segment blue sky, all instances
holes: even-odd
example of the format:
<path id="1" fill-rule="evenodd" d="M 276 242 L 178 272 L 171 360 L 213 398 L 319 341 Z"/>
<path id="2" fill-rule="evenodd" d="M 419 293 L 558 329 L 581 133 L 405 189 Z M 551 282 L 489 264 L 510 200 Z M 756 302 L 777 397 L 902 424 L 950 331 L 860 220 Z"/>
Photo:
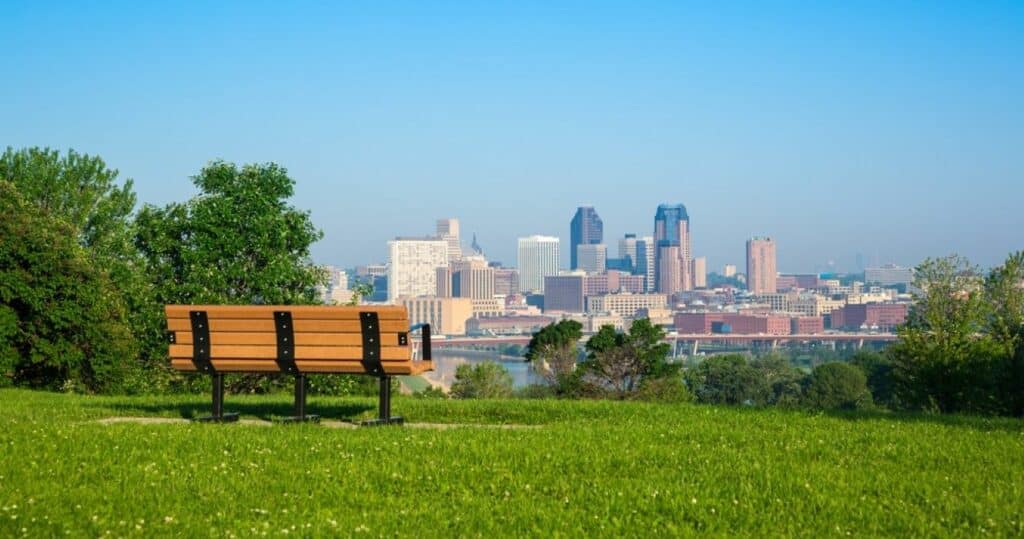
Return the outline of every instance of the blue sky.
<path id="1" fill-rule="evenodd" d="M 535 233 L 560 235 L 567 244 L 570 218 L 580 203 L 597 206 L 610 245 L 626 231 L 650 235 L 658 203 L 684 203 L 690 212 L 694 254 L 709 256 L 709 270 L 743 262 L 744 240 L 754 234 L 776 237 L 781 271 L 815 271 L 834 261 L 841 270 L 861 260 L 912 264 L 926 257 L 959 252 L 987 266 L 1024 247 L 1024 5 L 1020 2 L 734 2 L 507 2 L 466 3 L 394 2 L 311 3 L 243 2 L 57 4 L 0 2 L 0 146 L 48 146 L 97 154 L 134 181 L 141 202 L 162 204 L 194 195 L 189 178 L 211 159 L 281 163 L 298 182 L 294 205 L 309 210 L 326 237 L 313 249 L 316 261 L 347 265 L 384 260 L 388 238 L 431 232 L 437 217 L 459 217 L 467 240 L 475 232 L 489 257 L 514 264 L 515 237 Z"/>

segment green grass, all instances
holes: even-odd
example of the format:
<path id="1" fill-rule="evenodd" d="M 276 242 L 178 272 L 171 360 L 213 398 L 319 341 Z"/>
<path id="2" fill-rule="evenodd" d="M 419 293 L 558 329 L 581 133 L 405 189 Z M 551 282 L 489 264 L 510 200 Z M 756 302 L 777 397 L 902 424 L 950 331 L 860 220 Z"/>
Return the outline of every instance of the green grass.
<path id="1" fill-rule="evenodd" d="M 1017 536 L 1024 534 L 1024 423 L 1018 420 L 920 416 L 841 415 L 634 403 L 543 401 L 437 401 L 396 397 L 394 408 L 411 422 L 540 425 L 531 429 L 455 428 L 446 430 L 405 428 L 333 429 L 317 425 L 99 424 L 95 419 L 127 415 L 179 417 L 206 413 L 206 397 L 85 397 L 0 389 L 0 537 L 169 535 L 184 536 L 258 535 L 479 536 L 674 536 L 701 533 L 754 536 L 978 535 Z M 289 396 L 228 397 L 228 408 L 261 418 L 289 414 Z M 373 415 L 374 400 L 312 398 L 310 409 L 330 416 L 355 418 Z"/>

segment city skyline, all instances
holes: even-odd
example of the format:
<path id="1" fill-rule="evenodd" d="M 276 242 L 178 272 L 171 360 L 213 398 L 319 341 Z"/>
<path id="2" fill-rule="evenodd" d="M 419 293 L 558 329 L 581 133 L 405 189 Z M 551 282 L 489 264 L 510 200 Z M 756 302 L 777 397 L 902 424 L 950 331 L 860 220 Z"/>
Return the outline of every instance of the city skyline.
<path id="1" fill-rule="evenodd" d="M 9 4 L 0 23 L 0 47 L 19 52 L 0 59 L 7 80 L 0 90 L 0 145 L 43 146 L 101 156 L 125 178 L 133 178 L 140 203 L 162 204 L 185 200 L 196 193 L 188 178 L 218 157 L 236 163 L 277 162 L 297 181 L 293 200 L 326 234 L 313 248 L 314 261 L 348 266 L 386 259 L 386 240 L 423 232 L 437 216 L 456 216 L 466 240 L 476 233 L 489 258 L 511 263 L 520 234 L 555 235 L 568 247 L 566 224 L 580 204 L 600 210 L 606 238 L 648 233 L 650 209 L 663 202 L 684 201 L 696 224 L 692 251 L 708 258 L 708 268 L 743 263 L 743 241 L 755 233 L 779 240 L 779 271 L 823 271 L 831 258 L 838 270 L 889 262 L 912 266 L 926 257 L 958 253 L 989 267 L 1020 246 L 1024 215 L 1016 206 L 1024 197 L 1024 109 L 1017 105 L 1024 92 L 1024 10 L 1015 4 L 896 5 L 870 2 L 845 5 L 693 5 L 659 2 L 605 4 L 583 11 L 524 4 L 467 6 L 251 4 L 226 2 L 213 5 L 100 5 L 91 7 Z M 561 266 L 568 267 L 569 249 L 563 247 Z"/>

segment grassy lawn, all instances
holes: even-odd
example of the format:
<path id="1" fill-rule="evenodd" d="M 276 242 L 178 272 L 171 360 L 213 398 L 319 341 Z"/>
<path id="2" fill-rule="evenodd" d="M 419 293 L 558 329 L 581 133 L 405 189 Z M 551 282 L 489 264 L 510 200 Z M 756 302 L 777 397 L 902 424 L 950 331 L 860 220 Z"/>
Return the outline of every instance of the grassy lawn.
<path id="1" fill-rule="evenodd" d="M 393 409 L 411 422 L 538 425 L 523 429 L 465 428 L 435 429 L 411 427 L 340 429 L 314 425 L 102 424 L 96 419 L 120 416 L 189 417 L 207 412 L 207 397 L 86 397 L 0 389 L 0 537 L 139 535 L 236 536 L 299 534 L 303 536 L 430 536 L 493 535 L 630 536 L 708 534 L 833 536 L 1024 534 L 1024 421 L 920 416 L 826 415 L 796 412 L 632 403 L 544 401 L 435 401 L 396 397 Z M 265 397 L 228 396 L 228 409 L 263 418 L 290 414 L 289 395 Z M 331 417 L 369 417 L 375 400 L 311 398 L 310 410 Z"/>

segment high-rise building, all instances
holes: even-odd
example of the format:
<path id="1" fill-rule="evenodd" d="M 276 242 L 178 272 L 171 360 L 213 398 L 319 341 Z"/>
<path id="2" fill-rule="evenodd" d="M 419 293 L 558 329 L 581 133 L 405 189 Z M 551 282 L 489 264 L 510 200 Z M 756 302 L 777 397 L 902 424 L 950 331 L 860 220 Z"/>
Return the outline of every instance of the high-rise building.
<path id="1" fill-rule="evenodd" d="M 483 256 L 471 255 L 452 265 L 453 282 L 457 282 L 457 285 L 453 285 L 453 289 L 458 289 L 457 297 L 462 297 L 476 299 L 489 299 L 494 297 L 495 272 L 493 267 L 489 267 Z"/>
<path id="2" fill-rule="evenodd" d="M 594 208 L 589 206 L 583 206 L 578 208 L 571 222 L 570 239 L 570 254 L 571 260 L 570 269 L 574 270 L 578 268 L 578 254 L 577 250 L 580 245 L 600 244 L 603 240 L 603 223 Z"/>
<path id="3" fill-rule="evenodd" d="M 559 252 L 560 239 L 556 237 L 536 235 L 518 239 L 518 256 L 517 263 L 519 271 L 521 292 L 532 293 L 543 293 L 544 277 L 558 274 Z"/>
<path id="4" fill-rule="evenodd" d="M 637 250 L 637 261 L 634 272 L 635 274 L 643 276 L 645 280 L 644 284 L 646 292 L 652 292 L 656 289 L 655 272 L 655 249 L 653 236 L 646 236 L 637 240 L 636 244 Z"/>
<path id="5" fill-rule="evenodd" d="M 460 239 L 460 227 L 458 219 L 451 218 L 445 219 L 438 219 L 436 225 L 436 234 L 438 238 L 447 242 L 448 246 L 448 258 L 451 263 L 462 258 L 462 253 Z"/>
<path id="6" fill-rule="evenodd" d="M 519 271 L 513 268 L 508 268 L 496 267 L 494 274 L 494 291 L 495 295 L 509 296 L 519 294 L 520 290 L 519 281 Z"/>
<path id="7" fill-rule="evenodd" d="M 773 294 L 777 292 L 777 282 L 776 245 L 773 239 L 766 237 L 755 237 L 747 241 L 747 254 L 746 258 L 747 268 L 747 289 L 754 294 Z"/>
<path id="8" fill-rule="evenodd" d="M 888 264 L 881 267 L 865 269 L 865 282 L 869 284 L 876 284 L 882 286 L 909 285 L 913 283 L 914 275 L 914 269 L 902 267 L 892 264 Z"/>
<path id="9" fill-rule="evenodd" d="M 448 265 L 448 245 L 446 241 L 430 238 L 397 238 L 388 242 L 389 253 L 388 270 L 388 301 L 393 302 L 400 297 L 431 296 L 437 294 L 437 268 Z"/>
<path id="10" fill-rule="evenodd" d="M 585 309 L 585 284 L 587 277 L 579 271 L 566 274 L 545 277 L 544 312 L 551 312 L 583 313 Z"/>
<path id="11" fill-rule="evenodd" d="M 603 244 L 582 244 L 577 246 L 577 269 L 589 273 L 601 273 L 606 270 L 607 254 L 607 247 Z"/>
<path id="12" fill-rule="evenodd" d="M 638 266 L 637 257 L 637 238 L 636 234 L 628 233 L 618 241 L 618 255 L 619 259 L 628 261 L 629 269 L 628 271 L 632 271 Z"/>
<path id="13" fill-rule="evenodd" d="M 693 288 L 690 272 L 691 248 L 689 218 L 685 206 L 681 204 L 673 205 L 663 204 L 658 207 L 655 218 L 654 240 L 655 244 L 654 278 L 657 291 L 669 295 Z M 668 273 L 662 274 L 663 268 Z"/>
<path id="14" fill-rule="evenodd" d="M 436 268 L 436 277 L 437 281 L 436 286 L 436 296 L 442 298 L 451 297 L 455 297 L 455 292 L 453 286 L 453 275 L 451 269 L 448 265 Z"/>
<path id="15" fill-rule="evenodd" d="M 691 273 L 692 277 L 693 288 L 707 288 L 707 263 L 705 257 L 696 257 L 692 259 L 692 269 Z"/>

